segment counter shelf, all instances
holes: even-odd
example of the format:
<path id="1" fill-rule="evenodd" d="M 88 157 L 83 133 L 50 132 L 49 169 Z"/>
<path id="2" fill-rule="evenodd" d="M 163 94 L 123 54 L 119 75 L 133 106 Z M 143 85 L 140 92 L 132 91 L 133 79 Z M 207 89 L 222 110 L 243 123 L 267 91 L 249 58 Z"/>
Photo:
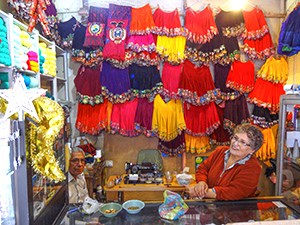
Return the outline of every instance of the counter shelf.
<path id="1" fill-rule="evenodd" d="M 73 212 L 66 216 L 66 214 L 58 224 L 63 225 L 86 224 L 86 222 L 94 218 L 99 218 L 100 224 L 111 225 L 119 224 L 126 225 L 167 225 L 172 224 L 176 225 L 193 224 L 223 224 L 241 222 L 250 222 L 246 224 L 251 225 L 251 221 L 275 221 L 284 220 L 284 222 L 295 222 L 300 224 L 300 215 L 281 201 L 281 198 L 265 198 L 255 199 L 248 199 L 237 201 L 214 201 L 209 199 L 200 201 L 186 201 L 189 207 L 189 209 L 187 213 L 177 221 L 166 221 L 159 217 L 158 208 L 161 203 L 146 203 L 145 208 L 139 213 L 135 215 L 128 214 L 124 209 L 116 217 L 110 218 L 104 217 L 99 211 L 91 215 L 84 215 L 78 211 Z M 76 207 L 73 205 L 69 205 L 68 210 Z"/>

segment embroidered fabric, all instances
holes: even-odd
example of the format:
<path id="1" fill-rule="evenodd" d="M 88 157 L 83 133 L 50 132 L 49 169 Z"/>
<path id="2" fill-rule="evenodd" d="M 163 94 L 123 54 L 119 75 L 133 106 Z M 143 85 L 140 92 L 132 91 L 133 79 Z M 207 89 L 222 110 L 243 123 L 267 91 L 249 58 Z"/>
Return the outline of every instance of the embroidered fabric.
<path id="1" fill-rule="evenodd" d="M 97 135 L 101 133 L 101 131 L 105 130 L 109 131 L 109 121 L 112 109 L 112 104 L 108 100 L 104 100 L 104 102 L 100 104 L 97 104 L 93 106 L 89 104 L 83 104 L 79 102 L 78 105 L 77 112 L 77 116 L 75 125 L 76 129 L 78 129 L 79 132 L 88 134 L 93 135 Z"/>
<path id="2" fill-rule="evenodd" d="M 251 61 L 243 62 L 236 60 L 232 63 L 231 68 L 231 70 L 230 68 L 226 82 L 226 86 L 242 93 L 248 93 L 253 90 L 254 86 L 254 76 L 255 78 L 254 63 Z"/>
<path id="3" fill-rule="evenodd" d="M 157 148 L 163 153 L 169 156 L 177 156 L 182 153 L 185 152 L 185 138 L 184 133 L 179 134 L 174 140 L 168 141 L 164 141 L 160 139 L 159 138 L 158 146 Z"/>
<path id="4" fill-rule="evenodd" d="M 254 88 L 253 91 L 249 93 L 247 101 L 261 107 L 267 108 L 269 109 L 271 113 L 277 113 L 279 112 L 280 102 L 280 95 L 286 94 L 283 88 L 283 84 L 279 83 L 274 83 L 267 81 L 266 81 L 261 78 L 257 78 L 255 82 Z"/>
<path id="5" fill-rule="evenodd" d="M 236 125 L 243 123 L 250 122 L 250 116 L 248 107 L 245 96 L 241 94 L 241 96 L 234 100 L 230 100 L 226 102 L 224 110 L 224 118 L 223 125 L 225 129 L 227 129 L 230 134 L 232 134 L 234 129 Z"/>
<path id="6" fill-rule="evenodd" d="M 300 10 L 299 3 L 294 9 L 288 16 L 287 18 L 282 24 L 279 36 L 279 40 L 277 52 L 282 55 L 292 56 L 296 54 L 300 51 L 300 25 L 299 20 Z"/>
<path id="7" fill-rule="evenodd" d="M 195 65 L 186 59 L 183 65 L 183 69 L 179 86 L 179 93 L 183 100 L 191 104 L 196 105 L 204 105 L 216 100 L 220 93 L 219 89 L 216 89 L 210 71 L 209 67 L 205 66 L 196 67 Z"/>
<path id="8" fill-rule="evenodd" d="M 139 98 L 138 100 L 138 104 L 135 116 L 135 121 L 134 119 L 135 124 L 135 128 L 137 131 L 138 132 L 145 135 L 146 137 L 150 137 L 155 136 L 155 134 L 152 130 L 152 120 L 154 104 L 153 101 L 149 101 L 149 99 L 147 98 Z"/>
<path id="9" fill-rule="evenodd" d="M 214 19 L 212 10 L 208 5 L 206 8 L 201 11 L 196 11 L 191 8 L 186 9 L 185 20 L 185 26 L 186 38 L 190 41 L 196 43 L 203 44 L 210 41 L 218 32 Z"/>
<path id="10" fill-rule="evenodd" d="M 156 66 L 148 66 L 150 67 L 135 65 L 137 64 L 133 64 L 129 66 L 129 70 L 131 86 L 131 90 L 133 94 L 133 96 L 143 98 L 141 97 L 146 97 L 149 99 L 154 99 L 154 98 L 156 94 L 161 92 L 162 90 L 162 82 L 159 71 Z"/>
<path id="11" fill-rule="evenodd" d="M 138 136 L 140 133 L 135 130 L 135 123 L 134 125 L 135 116 L 138 104 L 138 99 L 132 99 L 134 100 L 123 103 L 116 103 L 113 105 L 111 117 L 111 133 L 113 134 L 118 133 L 124 136 L 135 137 L 133 136 Z"/>
<path id="12" fill-rule="evenodd" d="M 288 64 L 284 57 L 274 58 L 276 57 L 270 56 L 258 71 L 256 76 L 265 80 L 268 81 L 275 83 L 280 83 L 285 84 L 288 78 Z"/>
<path id="13" fill-rule="evenodd" d="M 184 116 L 186 124 L 186 133 L 195 136 L 207 136 L 213 133 L 216 128 L 220 125 L 220 121 L 216 107 L 216 105 L 214 102 L 210 102 L 209 104 L 201 106 L 196 106 L 186 103 L 184 103 Z"/>
<path id="14" fill-rule="evenodd" d="M 113 103 L 123 103 L 130 100 L 132 96 L 131 89 L 131 87 L 129 75 L 129 71 L 128 67 L 124 69 L 119 69 L 114 67 L 109 63 L 105 61 L 102 64 L 102 70 L 100 78 L 100 82 L 102 86 L 102 95 L 106 98 Z"/>
<path id="15" fill-rule="evenodd" d="M 205 153 L 209 150 L 211 149 L 210 141 L 208 136 L 193 136 L 185 133 L 185 138 L 186 152 L 189 152 L 193 154 L 198 154 Z"/>
<path id="16" fill-rule="evenodd" d="M 152 122 L 152 129 L 157 135 L 160 139 L 166 141 L 170 141 L 174 139 L 186 129 L 186 126 L 183 113 L 183 108 L 181 100 L 171 100 L 166 103 L 158 93 L 154 100 L 154 106 Z"/>

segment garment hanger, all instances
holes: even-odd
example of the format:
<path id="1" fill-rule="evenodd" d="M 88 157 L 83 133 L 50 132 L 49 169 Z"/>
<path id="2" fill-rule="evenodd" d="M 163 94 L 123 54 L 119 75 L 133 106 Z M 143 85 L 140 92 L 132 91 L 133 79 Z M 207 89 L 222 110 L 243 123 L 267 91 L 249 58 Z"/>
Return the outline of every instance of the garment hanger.
<path id="1" fill-rule="evenodd" d="M 188 8 L 195 10 L 202 10 L 206 8 L 207 6 L 210 7 L 210 2 L 207 0 L 196 0 L 196 1 L 189 5 L 188 6 L 186 1 L 185 5 L 185 9 L 189 9 Z"/>

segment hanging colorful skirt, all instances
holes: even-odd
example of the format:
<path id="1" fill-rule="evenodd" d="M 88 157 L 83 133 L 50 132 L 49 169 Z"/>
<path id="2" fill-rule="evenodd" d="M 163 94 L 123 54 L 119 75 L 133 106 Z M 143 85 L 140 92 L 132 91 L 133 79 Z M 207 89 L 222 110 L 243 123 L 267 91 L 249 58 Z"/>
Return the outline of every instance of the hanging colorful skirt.
<path id="1" fill-rule="evenodd" d="M 122 103 L 126 101 L 129 101 L 132 96 L 131 92 L 131 88 L 129 76 L 129 69 L 127 68 L 123 69 L 119 69 L 114 67 L 109 63 L 104 61 L 102 67 L 102 71 L 100 76 L 100 80 L 102 87 L 102 92 L 103 96 L 113 103 Z"/>
<path id="2" fill-rule="evenodd" d="M 226 101 L 226 104 L 224 110 L 224 120 L 223 124 L 225 129 L 226 129 L 232 134 L 235 127 L 235 126 L 240 124 L 250 122 L 250 118 L 249 111 L 245 96 L 241 94 L 241 96 L 234 100 L 232 100 Z"/>
<path id="3" fill-rule="evenodd" d="M 86 67 L 82 65 L 81 65 L 75 78 L 74 81 L 77 93 L 77 100 L 82 104 L 88 104 L 92 105 L 99 104 L 103 102 L 103 99 L 100 81 L 100 67 L 92 68 Z"/>
<path id="4" fill-rule="evenodd" d="M 90 5 L 89 10 L 88 22 L 98 22 L 106 24 L 108 16 L 109 10 L 108 8 L 104 8 L 100 7 L 91 6 Z"/>
<path id="5" fill-rule="evenodd" d="M 224 128 L 224 108 L 217 106 L 217 110 L 220 121 L 220 126 L 210 135 L 211 143 L 215 145 L 222 145 L 220 146 L 228 145 L 229 147 L 230 143 L 230 140 L 231 134 L 228 130 Z"/>
<path id="6" fill-rule="evenodd" d="M 219 90 L 215 88 L 211 73 L 209 67 L 207 66 L 196 67 L 193 63 L 186 59 L 183 65 L 183 70 L 180 81 L 179 86 L 179 93 L 183 100 L 191 104 L 196 105 L 204 105 L 216 100 L 220 94 Z"/>
<path id="7" fill-rule="evenodd" d="M 243 11 L 243 14 L 245 22 L 245 30 L 241 37 L 244 39 L 244 46 L 242 47 L 243 51 L 247 54 L 250 59 L 259 59 L 263 60 L 271 56 L 274 52 L 274 47 L 270 33 L 262 10 L 257 7 L 250 11 Z"/>
<path id="8" fill-rule="evenodd" d="M 182 64 L 176 66 L 171 64 L 167 62 L 166 61 L 163 65 L 162 73 L 163 91 L 163 95 L 168 98 L 178 99 L 180 97 L 178 92 L 179 84 L 181 77 L 182 70 L 183 66 Z"/>
<path id="9" fill-rule="evenodd" d="M 269 81 L 273 83 L 280 83 L 285 84 L 288 78 L 288 64 L 284 57 L 276 58 L 272 56 L 266 60 L 266 61 L 257 73 L 257 77 L 261 78 L 267 81 Z"/>
<path id="10" fill-rule="evenodd" d="M 109 4 L 109 12 L 106 29 L 106 40 L 105 45 L 103 51 L 103 57 L 106 59 L 112 59 L 120 61 L 125 61 L 125 52 L 126 38 L 128 37 L 130 29 L 131 13 L 131 6 L 124 6 L 113 4 Z"/>
<path id="11" fill-rule="evenodd" d="M 255 78 L 254 63 L 251 61 L 243 62 L 236 60 L 232 63 L 226 82 L 226 86 L 242 93 L 248 93 L 253 90 L 254 86 L 254 76 Z"/>
<path id="12" fill-rule="evenodd" d="M 159 140 L 157 149 L 159 150 L 163 153 L 169 156 L 177 156 L 182 153 L 185 152 L 185 138 L 184 133 L 182 133 L 179 135 L 174 139 L 170 141 L 164 141 L 160 139 Z"/>
<path id="13" fill-rule="evenodd" d="M 185 133 L 185 144 L 186 152 L 189 152 L 193 154 L 195 153 L 198 154 L 205 153 L 208 151 L 206 150 L 210 150 L 211 146 L 210 145 L 210 141 L 208 136 L 193 136 Z"/>
<path id="14" fill-rule="evenodd" d="M 207 136 L 211 134 L 220 124 L 220 119 L 219 119 L 217 110 L 215 102 L 210 102 L 209 104 L 201 106 L 195 106 L 188 103 L 184 103 L 184 116 L 186 124 L 186 133 L 195 136 Z"/>
<path id="15" fill-rule="evenodd" d="M 219 64 L 215 64 L 214 67 L 214 75 L 215 75 L 214 79 L 215 87 L 219 89 L 220 89 L 221 93 L 220 99 L 223 100 L 233 100 L 240 96 L 242 94 L 238 91 L 236 91 L 226 86 L 226 81 L 229 73 L 230 67 L 231 69 L 231 64 L 224 64 L 226 65 Z"/>
<path id="16" fill-rule="evenodd" d="M 155 135 L 152 131 L 152 125 L 153 109 L 154 105 L 153 101 L 149 101 L 149 99 L 147 98 L 139 98 L 138 101 L 138 105 L 136 111 L 135 118 L 134 123 L 135 121 L 135 128 L 137 131 L 138 132 L 143 134 L 147 137 L 155 136 Z"/>
<path id="17" fill-rule="evenodd" d="M 167 102 L 166 103 L 158 93 L 154 100 L 154 105 L 152 121 L 152 129 L 157 135 L 160 139 L 166 141 L 170 141 L 174 139 L 186 129 L 186 126 L 184 118 L 183 111 L 182 101 L 173 99 Z"/>
<path id="18" fill-rule="evenodd" d="M 155 25 L 155 34 L 163 36 L 167 36 L 171 37 L 178 36 L 184 36 L 184 31 L 181 25 L 178 9 L 177 8 L 174 10 L 170 12 L 166 12 L 164 11 L 158 7 L 153 13 L 153 17 Z"/>
<path id="19" fill-rule="evenodd" d="M 108 14 L 108 9 L 99 7 L 90 6 L 89 11 L 88 23 L 86 31 L 85 39 L 84 44 L 85 47 L 103 47 L 105 42 L 106 35 L 106 31 L 105 27 L 107 22 Z"/>
<path id="20" fill-rule="evenodd" d="M 183 62 L 185 58 L 185 53 L 184 55 L 186 40 L 187 39 L 183 36 L 177 36 L 171 37 L 158 35 L 157 37 L 156 48 L 157 53 L 159 54 L 164 61 L 167 61 L 174 64 L 179 64 Z"/>
<path id="21" fill-rule="evenodd" d="M 134 100 L 123 103 L 119 103 L 113 104 L 111 119 L 111 133 L 114 133 L 112 134 L 118 133 L 124 136 L 132 137 L 137 136 L 140 134 L 135 130 L 135 126 L 134 121 L 138 103 L 138 99 L 134 99 Z"/>
<path id="22" fill-rule="evenodd" d="M 273 132 L 271 128 L 267 128 L 265 129 L 261 129 L 262 132 L 264 137 L 264 141 L 263 144 L 259 150 L 255 152 L 255 154 L 256 158 L 262 161 L 266 161 L 272 158 L 275 159 L 276 159 L 276 152 L 277 150 L 276 145 L 276 141 Z"/>
<path id="23" fill-rule="evenodd" d="M 283 55 L 292 56 L 296 54 L 300 51 L 300 24 L 299 20 L 300 10 L 299 3 L 294 9 L 288 16 L 287 18 L 282 24 L 279 36 L 278 50 L 277 50 L 279 54 Z"/>
<path id="24" fill-rule="evenodd" d="M 281 83 L 271 83 L 273 82 L 266 81 L 261 78 L 257 78 L 255 84 L 253 91 L 249 93 L 248 97 L 248 101 L 261 107 L 268 108 L 270 111 L 270 113 L 277 113 L 279 112 L 280 102 L 280 96 L 284 94 L 285 94 L 285 92 Z"/>
<path id="25" fill-rule="evenodd" d="M 61 39 L 61 44 L 60 46 L 64 49 L 71 49 L 73 44 L 74 33 L 77 27 L 83 26 L 75 19 L 77 18 L 73 17 L 67 21 L 58 23 L 58 33 Z"/>
<path id="26" fill-rule="evenodd" d="M 213 37 L 211 41 L 206 43 L 202 45 L 188 41 L 187 41 L 186 45 L 185 54 L 187 59 L 194 63 L 194 64 L 199 66 L 203 64 L 209 66 L 210 62 L 219 63 L 223 64 L 230 63 L 231 60 L 228 57 L 227 50 L 224 43 L 222 41 L 221 36 L 218 34 Z M 238 49 L 238 45 L 237 41 L 234 40 L 236 39 L 228 39 L 230 40 L 226 43 L 227 47 L 227 48 Z M 232 42 L 230 41 L 233 40 Z"/>
<path id="27" fill-rule="evenodd" d="M 149 4 L 146 4 L 145 6 L 138 8 L 132 8 L 132 16 L 130 26 L 130 35 L 142 35 L 149 34 L 153 32 L 155 28 L 155 24 L 153 19 L 152 12 L 151 8 Z"/>
<path id="28" fill-rule="evenodd" d="M 153 52 L 144 51 L 140 52 L 132 52 L 132 50 L 129 54 L 129 58 L 127 59 L 131 62 L 130 64 L 134 63 L 139 65 L 142 66 L 158 66 L 161 61 L 160 57 L 159 56 L 155 51 Z"/>
<path id="29" fill-rule="evenodd" d="M 276 124 L 278 124 L 279 120 L 279 118 L 278 113 L 274 114 L 271 114 L 269 109 L 267 108 L 260 107 L 256 105 L 254 105 L 254 108 L 251 117 L 252 123 L 259 126 L 260 127 L 264 128 L 268 128 Z"/>
<path id="30" fill-rule="evenodd" d="M 212 10 L 208 5 L 206 8 L 201 11 L 195 11 L 191 8 L 186 9 L 185 20 L 185 26 L 186 36 L 187 40 L 188 40 L 195 43 L 203 44 L 210 41 L 218 32 L 214 19 Z"/>
<path id="31" fill-rule="evenodd" d="M 129 72 L 130 76 L 131 88 L 133 95 L 137 97 L 146 97 L 153 100 L 156 94 L 161 92 L 162 90 L 162 82 L 159 71 L 156 66 L 148 66 L 150 67 L 141 66 L 134 64 L 133 64 L 129 66 Z"/>
<path id="32" fill-rule="evenodd" d="M 77 115 L 75 127 L 79 132 L 88 134 L 93 135 L 98 135 L 101 131 L 105 129 L 109 130 L 109 125 L 112 108 L 112 104 L 106 100 L 103 103 L 92 106 L 93 105 L 78 103 Z"/>
<path id="33" fill-rule="evenodd" d="M 156 49 L 156 47 L 154 39 L 152 34 L 148 34 L 144 35 L 133 35 L 129 36 L 128 41 L 128 45 L 127 43 L 126 49 L 128 49 L 135 52 L 147 51 L 148 52 L 154 52 Z"/>
<path id="34" fill-rule="evenodd" d="M 102 60 L 102 47 L 99 47 L 94 49 L 89 47 L 85 47 L 83 46 L 87 27 L 82 25 L 76 29 L 74 33 L 74 35 L 72 47 L 72 60 L 76 62 L 78 62 L 84 65 L 92 67 L 93 66 L 99 65 L 99 64 Z"/>

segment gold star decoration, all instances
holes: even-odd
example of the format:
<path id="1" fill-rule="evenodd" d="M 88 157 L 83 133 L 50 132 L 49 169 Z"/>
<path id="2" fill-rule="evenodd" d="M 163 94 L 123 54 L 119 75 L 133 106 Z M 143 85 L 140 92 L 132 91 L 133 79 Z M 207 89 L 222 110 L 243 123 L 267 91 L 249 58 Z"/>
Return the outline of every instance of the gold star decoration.
<path id="1" fill-rule="evenodd" d="M 44 94 L 45 94 L 46 90 L 37 88 L 31 89 L 27 89 L 22 76 L 18 76 L 14 84 L 12 89 L 4 90 L 0 90 L 0 96 L 8 101 L 8 105 L 5 114 L 3 118 L 4 120 L 9 118 L 9 117 L 15 113 L 19 114 L 19 120 L 24 120 L 20 116 L 24 117 L 23 116 L 23 112 L 25 112 L 39 120 L 36 110 L 32 102 L 35 99 Z"/>

